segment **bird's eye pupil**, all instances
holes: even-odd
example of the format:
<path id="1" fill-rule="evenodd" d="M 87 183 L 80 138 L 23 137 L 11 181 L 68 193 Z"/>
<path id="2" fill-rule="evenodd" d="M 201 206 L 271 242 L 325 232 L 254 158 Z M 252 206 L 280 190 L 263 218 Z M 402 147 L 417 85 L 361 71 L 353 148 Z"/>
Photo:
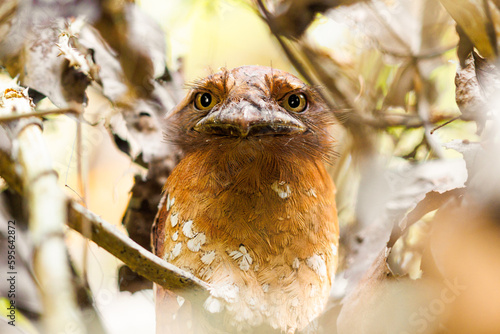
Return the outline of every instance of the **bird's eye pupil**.
<path id="1" fill-rule="evenodd" d="M 210 106 L 212 102 L 212 98 L 210 94 L 209 93 L 205 93 L 201 96 L 200 101 L 200 103 L 202 107 L 206 108 Z"/>
<path id="2" fill-rule="evenodd" d="M 288 105 L 292 108 L 298 108 L 300 105 L 301 101 L 299 96 L 295 94 L 293 94 L 289 96 L 288 101 Z"/>

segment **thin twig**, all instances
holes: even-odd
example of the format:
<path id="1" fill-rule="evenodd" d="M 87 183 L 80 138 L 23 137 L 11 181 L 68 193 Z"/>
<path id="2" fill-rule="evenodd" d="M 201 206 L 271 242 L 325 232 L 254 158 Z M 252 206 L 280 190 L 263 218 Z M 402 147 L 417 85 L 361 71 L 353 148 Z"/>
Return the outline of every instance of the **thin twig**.
<path id="1" fill-rule="evenodd" d="M 436 116 L 426 122 L 422 120 L 419 116 L 413 115 L 382 113 L 376 115 L 377 117 L 356 114 L 349 111 L 347 112 L 339 112 L 339 117 L 347 119 L 352 118 L 357 118 L 357 122 L 378 129 L 384 129 L 390 127 L 421 128 L 419 127 L 432 126 L 439 122 L 445 121 L 447 122 L 439 127 L 443 126 L 450 122 L 455 120 L 461 117 L 452 117 L 448 115 Z"/>
<path id="2" fill-rule="evenodd" d="M 420 67 L 420 63 L 417 62 L 415 67 L 416 71 L 416 80 L 418 80 L 415 89 L 417 97 L 417 112 L 419 116 L 424 122 L 424 135 L 427 142 L 435 155 L 441 159 L 444 158 L 443 150 L 440 144 L 432 135 L 431 130 L 431 126 L 429 122 L 430 118 L 430 104 L 427 97 L 427 85 L 421 71 Z"/>
<path id="3" fill-rule="evenodd" d="M 305 68 L 302 62 L 295 56 L 293 52 L 284 41 L 281 37 L 275 30 L 272 23 L 273 18 L 271 13 L 267 9 L 262 1 L 263 0 L 257 0 L 257 4 L 263 15 L 266 22 L 270 28 L 272 33 L 275 37 L 293 66 L 299 71 L 306 81 L 308 81 L 311 85 L 315 82 L 313 78 L 309 75 L 309 71 Z"/>
<path id="4" fill-rule="evenodd" d="M 396 58 L 408 59 L 409 58 L 420 60 L 433 59 L 431 58 L 441 57 L 444 53 L 448 52 L 457 48 L 457 45 L 450 45 L 446 47 L 441 48 L 437 50 L 432 50 L 425 53 L 413 55 L 400 53 L 385 49 L 379 42 L 377 45 L 378 50 L 383 54 Z"/>
<path id="5" fill-rule="evenodd" d="M 442 124 L 437 126 L 430 131 L 431 136 L 436 130 L 437 130 L 445 126 L 458 119 L 460 119 L 460 116 L 456 116 L 458 117 L 455 117 L 449 120 Z"/>
<path id="6" fill-rule="evenodd" d="M 79 112 L 78 110 L 71 108 L 68 108 L 64 109 L 57 109 L 41 111 L 37 111 L 26 113 L 21 114 L 17 113 L 13 113 L 5 115 L 1 115 L 0 118 L 0 122 L 5 122 L 31 117 L 40 117 L 55 114 L 78 114 Z"/>
<path id="7" fill-rule="evenodd" d="M 401 37 L 393 28 L 387 21 L 387 20 L 382 17 L 377 9 L 372 2 L 367 2 L 366 5 L 373 13 L 376 18 L 379 22 L 395 40 L 399 43 L 407 50 L 409 56 L 410 54 L 413 58 L 413 54 L 411 48 Z"/>

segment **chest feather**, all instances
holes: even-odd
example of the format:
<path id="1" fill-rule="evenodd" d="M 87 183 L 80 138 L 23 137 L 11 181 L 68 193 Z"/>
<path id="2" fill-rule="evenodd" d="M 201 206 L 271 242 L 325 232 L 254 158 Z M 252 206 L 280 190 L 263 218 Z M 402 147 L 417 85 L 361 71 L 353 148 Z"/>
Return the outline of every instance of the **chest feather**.
<path id="1" fill-rule="evenodd" d="M 188 158 L 184 159 L 171 175 L 166 186 L 166 198 L 163 204 L 164 225 L 158 255 L 182 269 L 189 271 L 212 285 L 214 297 L 208 300 L 205 306 L 211 313 L 225 310 L 231 313 L 232 328 L 243 328 L 247 326 L 257 326 L 264 322 L 283 330 L 302 328 L 318 315 L 324 307 L 333 278 L 337 261 L 338 229 L 334 196 L 334 186 L 321 163 L 310 162 L 301 165 L 267 169 L 249 166 L 230 178 L 220 176 L 220 168 L 194 168 Z"/>

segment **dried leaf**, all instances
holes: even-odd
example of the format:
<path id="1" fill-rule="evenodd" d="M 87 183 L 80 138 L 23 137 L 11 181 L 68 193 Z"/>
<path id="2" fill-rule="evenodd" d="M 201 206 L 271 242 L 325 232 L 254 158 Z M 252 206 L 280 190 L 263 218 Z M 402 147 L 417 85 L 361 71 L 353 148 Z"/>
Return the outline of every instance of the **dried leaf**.
<path id="1" fill-rule="evenodd" d="M 103 7 L 104 11 L 99 19 L 93 23 L 95 27 L 106 42 L 116 54 L 116 58 L 119 60 L 124 77 L 129 87 L 137 96 L 147 98 L 154 89 L 153 79 L 160 76 L 164 73 L 165 65 L 165 49 L 164 34 L 159 26 L 132 3 L 122 2 L 117 2 L 112 5 L 111 3 Z"/>
<path id="2" fill-rule="evenodd" d="M 491 103 L 493 98 L 500 88 L 500 76 L 495 66 L 486 61 L 476 53 L 472 52 L 465 62 L 465 67 L 458 70 L 455 78 L 456 92 L 456 102 L 462 114 L 461 118 L 465 120 L 475 120 L 478 126 L 478 132 L 481 132 L 488 116 L 494 107 Z"/>
<path id="3" fill-rule="evenodd" d="M 364 0 L 277 0 L 267 1 L 268 8 L 274 16 L 271 20 L 271 24 L 272 30 L 279 34 L 289 37 L 300 37 L 314 19 L 318 13 L 323 13 L 332 8 L 340 6 L 348 6 Z"/>
<path id="4" fill-rule="evenodd" d="M 474 197 L 476 201 L 483 203 L 486 206 L 490 205 L 495 207 L 500 200 L 500 175 L 498 171 L 500 167 L 500 148 L 497 143 L 488 143 L 488 144 L 456 140 L 445 145 L 445 147 L 454 149 L 463 154 L 469 176 L 467 181 L 469 194 Z"/>
<path id="5" fill-rule="evenodd" d="M 125 25 L 127 31 L 115 31 L 116 27 L 113 22 L 108 22 L 104 28 L 101 21 L 97 26 L 109 33 L 116 33 L 121 40 L 110 45 L 106 39 L 101 36 L 101 32 L 88 25 L 83 29 L 77 42 L 92 52 L 95 62 L 99 66 L 98 81 L 102 88 L 102 93 L 116 106 L 116 110 L 106 115 L 107 120 L 119 148 L 136 162 L 146 167 L 152 162 L 167 159 L 166 165 L 172 164 L 177 153 L 173 151 L 173 147 L 164 142 L 162 125 L 165 112 L 174 107 L 180 98 L 177 86 L 182 83 L 167 82 L 156 78 L 162 78 L 166 73 L 164 33 L 158 25 L 133 4 L 118 9 L 123 12 L 125 22 L 119 23 Z M 131 74 L 134 68 L 140 68 L 141 73 Z M 127 49 L 134 49 L 128 53 Z M 133 82 L 138 79 L 142 82 Z M 122 48 L 117 51 L 115 47 Z"/>
<path id="6" fill-rule="evenodd" d="M 399 67 L 397 71 L 386 96 L 385 95 L 384 104 L 386 106 L 406 106 L 406 97 L 407 93 L 413 90 L 414 86 L 415 78 L 417 70 L 413 62 L 409 62 Z"/>
<path id="7" fill-rule="evenodd" d="M 468 0 L 439 0 L 443 5 L 479 51 L 482 56 L 492 60 L 496 58 L 498 51 L 497 41 L 500 34 L 500 9 L 488 0 L 484 1 Z"/>
<path id="8" fill-rule="evenodd" d="M 347 8 L 343 8 L 337 11 L 332 11 L 329 15 L 338 20 L 349 22 L 357 29 L 376 42 L 378 48 L 387 54 L 402 57 L 418 56 L 441 51 L 450 45 L 443 46 L 443 36 L 453 28 L 451 19 L 440 4 L 433 0 L 400 0 L 396 1 L 380 0 L 375 0 Z"/>
<path id="9" fill-rule="evenodd" d="M 348 291 L 356 284 L 373 261 L 379 250 L 386 246 L 393 228 L 403 220 L 407 212 L 414 209 L 420 201 L 424 199 L 427 193 L 435 191 L 441 193 L 458 188 L 462 188 L 467 178 L 467 173 L 464 160 L 440 160 L 438 161 L 431 161 L 414 166 L 410 165 L 399 169 L 391 170 L 385 170 L 380 167 L 372 166 L 368 168 L 366 176 L 360 185 L 357 211 L 361 230 L 352 242 L 351 252 L 348 256 L 348 262 L 353 264 L 346 270 L 346 277 L 349 281 Z"/>
<path id="10" fill-rule="evenodd" d="M 77 68 L 79 65 L 74 66 L 63 56 L 59 56 L 62 50 L 56 45 L 60 42 L 59 33 L 63 27 L 64 21 L 60 20 L 51 20 L 49 23 L 34 25 L 25 37 L 23 46 L 17 54 L 3 54 L 0 60 L 6 67 L 12 77 L 19 76 L 20 83 L 48 97 L 53 103 L 62 108 L 68 108 L 74 103 L 83 104 L 86 98 L 85 90 L 90 82 L 89 77 Z M 78 55 L 86 61 L 84 56 L 71 46 L 68 39 L 64 49 L 67 52 L 73 51 L 73 55 Z"/>
<path id="11" fill-rule="evenodd" d="M 153 99 L 137 99 L 128 101 L 128 103 L 121 103 L 119 109 L 120 113 L 114 113 L 111 117 L 109 123 L 113 133 L 127 143 L 125 152 L 135 161 L 145 166 L 155 161 L 165 159 L 171 160 L 178 153 L 172 146 L 165 142 L 163 133 L 164 115 L 165 111 L 171 108 L 173 102 L 166 86 L 162 83 L 154 82 L 155 89 L 152 94 Z"/>

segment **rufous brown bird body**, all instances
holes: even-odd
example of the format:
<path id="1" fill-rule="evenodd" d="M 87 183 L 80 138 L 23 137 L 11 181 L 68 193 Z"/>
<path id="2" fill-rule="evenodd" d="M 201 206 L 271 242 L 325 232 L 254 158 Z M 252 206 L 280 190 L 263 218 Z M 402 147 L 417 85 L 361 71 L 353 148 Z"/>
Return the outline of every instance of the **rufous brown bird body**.
<path id="1" fill-rule="evenodd" d="M 295 77 L 283 71 L 259 66 L 243 66 L 230 71 L 224 70 L 198 82 L 183 101 L 169 114 L 169 138 L 186 154 L 168 178 L 153 234 L 153 248 L 157 255 L 180 268 L 188 271 L 210 284 L 212 296 L 203 304 L 207 313 L 226 312 L 219 329 L 229 332 L 245 331 L 265 324 L 289 334 L 304 328 L 321 313 L 327 300 L 337 264 L 338 227 L 333 184 L 323 164 L 332 153 L 332 139 L 326 130 L 332 119 L 331 113 L 314 90 Z M 167 293 L 160 287 L 156 287 L 158 311 Z M 157 311 L 157 323 L 161 323 L 162 313 Z"/>

